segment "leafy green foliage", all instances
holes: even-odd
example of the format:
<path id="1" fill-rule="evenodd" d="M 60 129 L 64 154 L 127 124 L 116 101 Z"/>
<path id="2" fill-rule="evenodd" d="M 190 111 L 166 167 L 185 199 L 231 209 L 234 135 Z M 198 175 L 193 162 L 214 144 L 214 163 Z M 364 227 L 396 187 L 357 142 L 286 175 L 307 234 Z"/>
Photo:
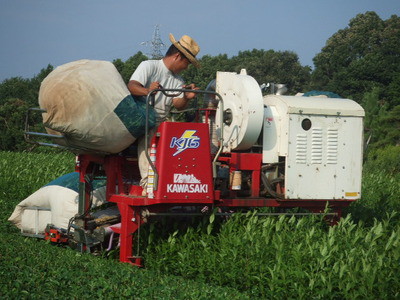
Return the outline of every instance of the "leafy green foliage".
<path id="1" fill-rule="evenodd" d="M 381 20 L 375 12 L 367 12 L 364 14 L 360 14 L 351 20 L 348 27 L 339 31 L 329 38 L 321 52 L 315 56 L 314 60 L 315 68 L 312 78 L 313 86 L 317 88 L 324 88 L 337 93 L 345 97 L 349 97 L 354 99 L 359 102 L 365 93 L 371 91 L 372 88 L 379 87 L 381 92 L 380 98 L 389 103 L 391 107 L 398 105 L 399 97 L 398 83 L 396 79 L 400 70 L 400 18 L 394 15 L 389 19 L 385 21 Z M 388 89 L 389 86 L 394 89 Z"/>
<path id="2" fill-rule="evenodd" d="M 43 241 L 21 236 L 16 228 L 6 221 L 17 204 L 32 193 L 55 178 L 73 171 L 75 159 L 73 154 L 68 152 L 56 153 L 24 153 L 0 152 L 0 283 L 0 299 L 57 299 L 76 298 L 91 299 L 95 298 L 106 299 L 122 298 L 143 299 L 163 298 L 168 299 L 250 299 L 248 295 L 231 288 L 217 286 L 170 275 L 160 275 L 152 271 L 140 270 L 129 265 L 120 263 L 115 260 L 81 254 L 72 250 L 54 246 Z"/>
<path id="3" fill-rule="evenodd" d="M 366 92 L 362 100 L 361 104 L 365 111 L 364 126 L 365 137 L 368 144 L 373 144 L 377 142 L 382 139 L 383 131 L 383 125 L 382 120 L 387 113 L 387 105 L 382 104 L 379 98 L 379 88 L 373 88 L 370 92 Z"/>
<path id="4" fill-rule="evenodd" d="M 397 105 L 391 110 L 387 112 L 387 114 L 381 117 L 382 124 L 381 125 L 381 130 L 382 134 L 375 144 L 375 147 L 383 147 L 387 145 L 395 145 L 400 146 L 400 105 Z"/>
<path id="5" fill-rule="evenodd" d="M 400 147 L 396 146 L 386 146 L 388 147 L 369 150 L 366 159 L 363 169 L 362 194 L 362 199 L 352 204 L 347 211 L 352 214 L 355 220 L 361 220 L 367 223 L 372 223 L 374 218 L 381 220 L 385 218 L 388 213 L 396 212 L 400 212 Z"/>
<path id="6" fill-rule="evenodd" d="M 400 211 L 400 199 L 399 195 L 400 183 L 400 174 L 398 173 L 389 177 L 387 171 L 378 169 L 370 172 L 366 171 L 364 173 L 362 185 L 362 199 L 352 204 L 348 210 L 353 216 L 354 220 L 362 220 L 368 224 L 372 222 L 374 217 L 381 220 L 385 218 L 388 213 L 393 211 L 398 212 Z"/>
<path id="7" fill-rule="evenodd" d="M 139 51 L 138 53 L 134 55 L 129 58 L 124 62 L 120 59 L 117 59 L 112 62 L 120 73 L 125 83 L 128 83 L 131 76 L 135 70 L 141 62 L 148 59 L 143 53 Z"/>
<path id="8" fill-rule="evenodd" d="M 348 217 L 341 220 L 337 226 L 326 228 L 326 224 L 317 218 L 289 218 L 282 216 L 278 218 L 259 218 L 252 213 L 246 216 L 236 215 L 225 223 L 218 234 L 200 233 L 190 229 L 182 235 L 175 232 L 166 240 L 151 248 L 146 255 L 147 265 L 151 269 L 208 282 L 214 282 L 219 285 L 232 287 L 248 292 L 255 298 L 277 299 L 296 298 L 305 299 L 317 297 L 323 298 L 350 299 L 361 297 L 374 298 L 379 297 L 388 298 L 398 296 L 399 287 L 397 283 L 399 269 L 398 260 L 400 254 L 399 241 L 400 225 L 391 221 L 377 222 L 371 227 L 364 227 L 362 223 L 356 224 Z"/>
<path id="9" fill-rule="evenodd" d="M 365 109 L 366 115 L 365 124 L 368 131 L 367 138 L 371 137 L 370 141 L 371 147 L 379 147 L 396 144 L 400 141 L 399 119 L 400 119 L 398 106 L 400 102 L 400 87 L 399 83 L 400 65 L 400 18 L 395 15 L 386 20 L 382 20 L 375 12 L 367 12 L 359 15 L 349 21 L 349 26 L 339 31 L 329 38 L 321 52 L 314 57 L 315 68 L 312 74 L 311 86 L 316 89 L 323 89 L 335 92 L 344 97 L 353 99 L 362 104 Z"/>
<path id="10" fill-rule="evenodd" d="M 32 147 L 24 141 L 23 133 L 27 109 L 31 107 L 38 107 L 38 95 L 40 84 L 45 77 L 53 70 L 52 66 L 48 64 L 47 68 L 41 70 L 40 73 L 31 79 L 25 79 L 18 77 L 4 80 L 0 85 L 0 130 L 2 134 L 0 138 L 0 150 L 22 151 Z M 34 120 L 32 125 L 41 123 L 41 116 L 39 113 Z"/>
<path id="11" fill-rule="evenodd" d="M 225 288 L 185 279 L 185 278 L 166 275 L 158 275 L 151 271 L 137 269 L 129 265 L 88 255 L 83 255 L 72 250 L 54 246 L 28 238 L 8 235 L 3 239 L 3 243 L 0 247 L 1 251 L 0 260 L 0 279 L 2 283 L 0 287 L 0 296 L 4 299 L 19 299 L 23 298 L 36 299 L 63 299 L 70 298 L 91 299 L 95 298 L 104 299 L 153 299 L 157 298 L 174 299 L 248 299 L 245 293 L 239 293 L 233 289 Z"/>
<path id="12" fill-rule="evenodd" d="M 205 55 L 200 59 L 200 63 L 201 67 L 197 68 L 191 65 L 187 70 L 183 72 L 182 76 L 186 82 L 190 83 L 194 83 L 202 89 L 206 89 L 209 83 L 216 78 L 217 71 L 233 72 L 234 68 L 232 60 L 225 54 L 221 55 L 221 54 L 213 57 L 209 55 Z"/>
<path id="13" fill-rule="evenodd" d="M 368 153 L 366 164 L 364 166 L 364 173 L 372 173 L 376 171 L 381 172 L 385 172 L 388 176 L 392 176 L 400 174 L 400 147 L 396 146 L 386 146 L 388 147 L 373 150 Z"/>
<path id="14" fill-rule="evenodd" d="M 39 88 L 42 81 L 53 69 L 53 66 L 49 65 L 43 69 L 35 76 L 31 79 L 24 79 L 20 77 L 15 77 L 8 79 L 4 80 L 0 85 L 0 106 L 8 99 L 13 98 L 21 99 L 26 102 L 30 106 L 37 106 Z"/>
<path id="15" fill-rule="evenodd" d="M 26 298 L 92 298 L 135 297 L 156 298 L 199 299 L 320 298 L 350 299 L 357 298 L 398 298 L 399 282 L 400 234 L 399 215 L 391 212 L 399 210 L 399 149 L 393 146 L 385 150 L 377 150 L 369 153 L 364 173 L 363 196 L 349 211 L 352 215 L 342 219 L 338 226 L 330 227 L 319 217 L 301 218 L 276 217 L 260 218 L 250 213 L 245 217 L 238 214 L 223 222 L 221 218 L 212 214 L 196 221 L 185 217 L 178 222 L 164 218 L 158 223 L 150 223 L 143 229 L 144 235 L 146 270 L 138 270 L 128 265 L 117 263 L 111 254 L 102 258 L 80 254 L 71 250 L 53 246 L 45 242 L 20 236 L 17 229 L 6 222 L 16 204 L 48 182 L 74 169 L 74 157 L 70 152 L 54 153 L 24 153 L 0 152 L 0 207 L 2 212 L 0 223 L 0 281 L 0 296 L 5 299 Z"/>
<path id="16" fill-rule="evenodd" d="M 240 72 L 242 68 L 246 69 L 248 74 L 254 77 L 260 84 L 265 83 L 279 83 L 286 84 L 288 89 L 288 94 L 295 94 L 298 92 L 305 91 L 309 83 L 311 70 L 308 66 L 304 67 L 299 63 L 298 55 L 290 51 L 259 50 L 255 49 L 248 51 L 239 52 L 238 56 L 233 57 L 232 59 L 234 63 L 236 72 Z"/>
<path id="17" fill-rule="evenodd" d="M 0 206 L 4 212 L 5 208 L 10 215 L 13 207 L 18 203 L 44 185 L 62 175 L 74 171 L 74 155 L 68 152 L 58 153 L 35 153 L 13 152 L 0 152 Z M 7 215 L 2 215 L 1 225 L 5 223 Z"/>
<path id="18" fill-rule="evenodd" d="M 8 79 L 4 80 L 0 86 L 0 104 L 3 104 L 7 99 L 14 98 L 18 98 L 26 100 L 30 100 L 34 98 L 34 91 L 30 89 L 30 82 L 28 79 L 24 79 L 20 77 L 15 77 Z"/>
<path id="19" fill-rule="evenodd" d="M 0 137 L 0 149 L 18 150 L 22 150 L 26 147 L 26 143 L 23 138 L 24 119 L 20 116 L 24 116 L 28 108 L 28 106 L 26 102 L 20 99 L 9 98 L 0 107 L 0 131 L 3 133 Z"/>
<path id="20" fill-rule="evenodd" d="M 201 68 L 197 69 L 192 67 L 183 73 L 183 77 L 189 82 L 193 82 L 204 90 L 210 82 L 216 78 L 217 71 L 230 72 L 234 72 L 238 73 L 244 68 L 250 76 L 254 77 L 259 84 L 266 83 L 282 83 L 287 85 L 290 94 L 306 89 L 309 83 L 311 71 L 309 67 L 304 67 L 299 63 L 298 56 L 294 53 L 289 51 L 277 52 L 273 50 L 260 50 L 254 49 L 251 51 L 243 51 L 229 59 L 226 54 L 213 57 L 206 55 L 200 59 Z"/>

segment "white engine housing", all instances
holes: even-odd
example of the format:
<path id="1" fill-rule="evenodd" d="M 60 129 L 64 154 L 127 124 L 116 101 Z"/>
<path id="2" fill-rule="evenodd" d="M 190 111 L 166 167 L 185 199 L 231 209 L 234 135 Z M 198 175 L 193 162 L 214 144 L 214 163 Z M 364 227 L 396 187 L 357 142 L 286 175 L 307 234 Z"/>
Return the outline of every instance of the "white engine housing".
<path id="1" fill-rule="evenodd" d="M 290 96 L 269 95 L 264 97 L 263 152 L 263 163 L 275 163 L 279 161 L 279 157 L 285 157 L 285 199 L 359 199 L 361 194 L 361 181 L 363 146 L 363 121 L 364 111 L 362 107 L 352 100 L 335 98 Z"/>
<path id="2" fill-rule="evenodd" d="M 260 88 L 256 81 L 243 70 L 240 74 L 224 72 L 217 72 L 216 88 L 218 93 L 222 96 L 224 103 L 224 112 L 228 111 L 232 114 L 231 122 L 223 126 L 223 152 L 250 150 L 262 134 L 262 159 L 264 164 L 284 163 L 285 184 L 284 199 L 349 199 L 359 199 L 361 194 L 361 182 L 363 147 L 363 123 L 364 111 L 362 107 L 354 101 L 347 99 L 334 98 L 272 95 L 262 96 Z M 216 112 L 217 135 L 221 138 L 221 104 Z M 268 176 L 277 176 L 276 172 Z"/>

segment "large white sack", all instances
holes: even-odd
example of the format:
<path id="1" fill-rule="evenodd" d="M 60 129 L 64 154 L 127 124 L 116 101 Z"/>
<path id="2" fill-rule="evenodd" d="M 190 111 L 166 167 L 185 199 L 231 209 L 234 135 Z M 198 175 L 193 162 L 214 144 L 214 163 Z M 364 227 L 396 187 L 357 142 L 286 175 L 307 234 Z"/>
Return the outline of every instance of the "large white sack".
<path id="1" fill-rule="evenodd" d="M 8 220 L 25 233 L 43 233 L 48 223 L 50 223 L 57 227 L 67 229 L 69 220 L 78 213 L 78 208 L 79 194 L 76 187 L 78 184 L 77 178 L 77 173 L 71 173 L 63 176 L 36 191 L 17 205 Z M 106 186 L 100 186 L 93 191 L 92 203 L 92 207 L 97 207 L 105 203 L 106 199 Z M 57 185 L 58 182 L 65 186 Z M 34 211 L 36 207 L 39 211 Z"/>
<path id="2" fill-rule="evenodd" d="M 20 227 L 23 234 L 24 233 L 38 235 L 43 235 L 44 228 L 46 228 L 47 224 L 51 224 L 51 212 L 49 209 L 45 209 L 38 207 L 26 207 L 21 214 L 21 223 Z"/>
<path id="3" fill-rule="evenodd" d="M 26 198 L 17 205 L 8 220 L 21 230 L 25 232 L 31 233 L 35 233 L 44 232 L 47 223 L 51 223 L 51 215 L 47 209 L 50 209 L 50 194 L 46 193 L 48 187 L 40 189 Z M 38 214 L 39 222 L 37 222 L 36 218 L 36 214 Z M 36 211 L 32 209 L 36 207 Z"/>
<path id="4" fill-rule="evenodd" d="M 75 147 L 111 153 L 117 153 L 125 149 L 144 133 L 145 119 L 145 105 L 143 99 L 134 99 L 131 95 L 118 71 L 112 63 L 107 61 L 85 60 L 80 60 L 61 65 L 54 70 L 42 81 L 39 93 L 39 106 L 47 111 L 43 115 L 43 122 L 46 128 L 55 130 L 64 134 L 68 145 Z M 49 133 L 55 134 L 50 129 Z"/>

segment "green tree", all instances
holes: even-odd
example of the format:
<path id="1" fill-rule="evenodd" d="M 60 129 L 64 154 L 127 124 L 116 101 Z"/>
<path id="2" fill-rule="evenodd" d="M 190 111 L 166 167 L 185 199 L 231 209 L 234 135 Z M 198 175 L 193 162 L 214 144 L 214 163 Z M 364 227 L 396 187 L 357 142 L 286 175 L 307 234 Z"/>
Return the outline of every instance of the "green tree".
<path id="1" fill-rule="evenodd" d="M 30 101 L 35 98 L 35 92 L 32 90 L 29 79 L 24 79 L 21 77 L 15 77 L 8 79 L 4 80 L 0 85 L 0 105 L 5 104 L 9 98 L 15 98 L 24 99 L 24 101 Z"/>
<path id="2" fill-rule="evenodd" d="M 24 117 L 29 106 L 27 102 L 23 100 L 15 98 L 10 98 L 3 102 L 0 106 L 0 130 L 2 134 L 0 136 L 0 150 L 5 150 L 12 151 L 23 150 L 27 148 L 27 144 L 24 140 L 23 131 L 24 133 Z"/>
<path id="3" fill-rule="evenodd" d="M 366 92 L 361 103 L 365 111 L 364 126 L 366 135 L 366 139 L 369 143 L 373 143 L 377 141 L 382 133 L 382 119 L 387 113 L 387 106 L 382 103 L 379 98 L 380 93 L 379 88 L 375 88 L 370 92 Z"/>
<path id="4" fill-rule="evenodd" d="M 193 82 L 202 88 L 206 88 L 210 81 L 216 78 L 217 71 L 234 72 L 238 73 L 244 68 L 250 76 L 254 77 L 259 84 L 266 83 L 282 83 L 286 84 L 290 93 L 295 93 L 304 89 L 308 86 L 310 78 L 310 68 L 301 66 L 299 62 L 297 54 L 289 51 L 277 52 L 273 50 L 262 50 L 254 49 L 251 51 L 242 51 L 236 56 L 229 58 L 225 53 L 214 57 L 207 55 L 203 56 L 200 61 L 201 67 L 198 69 L 192 67 L 187 70 L 183 75 L 187 82 Z"/>
<path id="5" fill-rule="evenodd" d="M 398 74 L 394 74 L 393 79 L 389 85 L 388 84 L 387 92 L 387 96 L 389 100 L 390 98 L 390 102 L 392 106 L 396 106 L 400 105 L 400 72 L 396 73 Z"/>
<path id="6" fill-rule="evenodd" d="M 226 54 L 221 54 L 216 56 L 205 55 L 199 60 L 200 64 L 200 68 L 195 68 L 194 66 L 190 66 L 187 70 L 183 72 L 182 76 L 186 82 L 191 83 L 195 83 L 201 89 L 206 89 L 209 83 L 216 78 L 217 71 L 233 72 L 234 68 L 232 62 Z"/>
<path id="7" fill-rule="evenodd" d="M 381 134 L 378 139 L 374 146 L 378 148 L 389 145 L 393 145 L 400 146 L 400 105 L 396 106 L 385 115 L 381 119 L 382 125 L 381 130 Z"/>
<path id="8" fill-rule="evenodd" d="M 32 78 L 29 82 L 29 87 L 32 92 L 32 97 L 28 99 L 25 99 L 29 104 L 32 107 L 37 107 L 38 105 L 38 96 L 41 83 L 54 68 L 53 66 L 49 64 L 46 68 L 41 69 L 39 73 Z"/>
<path id="9" fill-rule="evenodd" d="M 235 72 L 239 72 L 243 68 L 247 69 L 247 73 L 255 78 L 259 84 L 268 83 L 279 83 L 286 84 L 288 90 L 288 94 L 293 94 L 305 90 L 309 84 L 311 68 L 300 64 L 298 57 L 298 55 L 291 51 L 260 50 L 254 49 L 251 51 L 241 51 L 237 56 L 232 58 Z"/>
<path id="10" fill-rule="evenodd" d="M 365 93 L 361 104 L 365 110 L 364 129 L 365 127 L 366 140 L 369 144 L 369 148 L 375 149 L 395 145 L 400 145 L 400 105 L 396 106 L 390 110 L 388 108 L 388 104 L 378 98 L 381 93 L 378 88 L 375 88 L 370 92 Z"/>
<path id="11" fill-rule="evenodd" d="M 115 59 L 113 62 L 117 69 L 120 73 L 125 83 L 129 83 L 128 82 L 131 76 L 135 70 L 141 62 L 148 59 L 143 53 L 139 51 L 139 52 L 129 58 L 124 62 L 123 63 L 121 59 Z"/>
<path id="12" fill-rule="evenodd" d="M 349 22 L 349 26 L 339 31 L 329 38 L 321 52 L 314 57 L 314 61 L 315 69 L 312 75 L 312 84 L 314 88 L 321 89 L 327 89 L 331 91 L 360 102 L 365 92 L 371 91 L 375 87 L 380 87 L 381 94 L 380 98 L 388 103 L 391 108 L 397 103 L 398 99 L 388 98 L 393 92 L 389 91 L 388 87 L 396 87 L 393 83 L 398 77 L 400 70 L 400 18 L 394 15 L 389 19 L 384 21 L 374 12 L 367 12 L 364 14 L 359 14 Z M 398 87 L 396 94 L 398 97 Z"/>
<path id="13" fill-rule="evenodd" d="M 54 68 L 49 64 L 47 67 L 43 69 L 35 76 L 31 79 L 24 79 L 20 77 L 16 77 L 4 80 L 0 85 L 0 129 L 2 133 L 0 139 L 0 150 L 23 150 L 31 147 L 24 140 L 24 124 L 28 108 L 33 107 L 38 107 L 38 95 L 41 82 Z M 36 124 L 41 124 L 41 114 L 36 114 L 31 119 L 33 127 Z"/>

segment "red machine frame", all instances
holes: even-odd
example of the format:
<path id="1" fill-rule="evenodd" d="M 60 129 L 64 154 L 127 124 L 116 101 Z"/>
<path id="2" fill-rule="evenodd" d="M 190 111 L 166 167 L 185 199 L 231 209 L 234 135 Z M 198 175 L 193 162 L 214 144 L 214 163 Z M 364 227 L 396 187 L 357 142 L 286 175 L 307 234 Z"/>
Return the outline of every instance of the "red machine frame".
<path id="1" fill-rule="evenodd" d="M 106 195 L 107 201 L 117 203 L 121 216 L 121 224 L 117 226 L 110 226 L 112 230 L 120 235 L 120 261 L 130 263 L 137 266 L 142 266 L 143 262 L 139 254 L 133 256 L 133 237 L 150 213 L 163 212 L 174 206 L 200 206 L 240 208 L 241 207 L 255 207 L 304 208 L 314 213 L 323 212 L 327 206 L 335 212 L 337 219 L 341 217 L 342 208 L 348 206 L 352 200 L 345 199 L 341 200 L 293 200 L 269 198 L 260 195 L 262 164 L 262 153 L 242 153 L 238 152 L 226 153 L 218 157 L 210 152 L 210 145 L 209 128 L 207 123 L 196 123 L 164 122 L 159 127 L 151 142 L 152 148 L 150 154 L 155 172 L 153 181 L 149 179 L 149 183 L 153 184 L 154 191 L 149 190 L 147 196 L 142 196 L 143 189 L 138 185 L 126 182 L 125 177 L 128 172 L 138 181 L 138 165 L 137 158 L 121 155 L 98 156 L 94 155 L 79 155 L 77 161 L 77 169 L 80 173 L 80 183 L 84 186 L 86 176 L 93 172 L 94 166 L 100 166 L 107 178 Z M 212 164 L 216 157 L 216 163 L 229 167 L 229 173 L 237 170 L 251 172 L 250 195 L 243 197 L 236 191 L 231 189 L 227 195 L 215 187 L 215 171 Z M 89 193 L 86 192 L 80 196 L 83 200 L 79 209 L 81 214 L 89 209 Z"/>
<path id="2" fill-rule="evenodd" d="M 74 219 L 75 224 L 71 225 L 75 230 L 73 237 L 80 251 L 90 251 L 91 246 L 99 242 L 93 236 L 89 224 L 91 220 L 90 212 L 91 202 L 90 178 L 106 176 L 106 201 L 117 204 L 122 221 L 109 227 L 114 233 L 119 234 L 120 244 L 120 261 L 139 266 L 143 265 L 139 251 L 133 256 L 133 236 L 146 221 L 151 214 L 160 214 L 175 206 L 219 207 L 236 208 L 268 207 L 285 208 L 303 208 L 313 213 L 322 213 L 328 206 L 335 216 L 332 222 L 341 217 L 342 209 L 355 200 L 347 199 L 284 199 L 285 185 L 278 183 L 275 187 L 276 193 L 269 192 L 269 197 L 260 188 L 265 186 L 261 151 L 222 153 L 223 135 L 222 129 L 219 138 L 219 150 L 215 153 L 211 153 L 209 120 L 216 115 L 216 108 L 198 109 L 199 113 L 195 122 L 165 122 L 160 125 L 151 141 L 151 145 L 148 145 L 149 119 L 149 97 L 154 92 L 192 92 L 208 94 L 219 98 L 220 121 L 224 122 L 223 100 L 219 94 L 213 91 L 159 89 L 150 92 L 146 100 L 146 110 L 145 149 L 152 149 L 146 154 L 150 165 L 148 184 L 145 197 L 139 183 L 140 177 L 137 156 L 123 153 L 108 155 L 103 153 L 95 154 L 81 154 L 77 156 L 76 169 L 80 174 L 78 213 Z M 250 184 L 246 194 L 239 190 L 234 189 L 229 178 L 236 170 L 245 173 Z M 29 131 L 28 121 L 25 122 L 25 137 L 27 141 L 35 144 L 65 148 L 79 153 L 82 149 L 77 149 L 29 140 L 31 136 L 43 136 L 63 139 L 63 136 L 44 134 Z M 64 237 L 55 229 L 48 232 L 47 238 L 54 241 L 65 242 Z M 217 175 L 222 165 L 225 177 Z M 217 181 L 222 179 L 226 181 L 222 184 Z M 199 122 L 201 113 L 203 121 Z"/>

